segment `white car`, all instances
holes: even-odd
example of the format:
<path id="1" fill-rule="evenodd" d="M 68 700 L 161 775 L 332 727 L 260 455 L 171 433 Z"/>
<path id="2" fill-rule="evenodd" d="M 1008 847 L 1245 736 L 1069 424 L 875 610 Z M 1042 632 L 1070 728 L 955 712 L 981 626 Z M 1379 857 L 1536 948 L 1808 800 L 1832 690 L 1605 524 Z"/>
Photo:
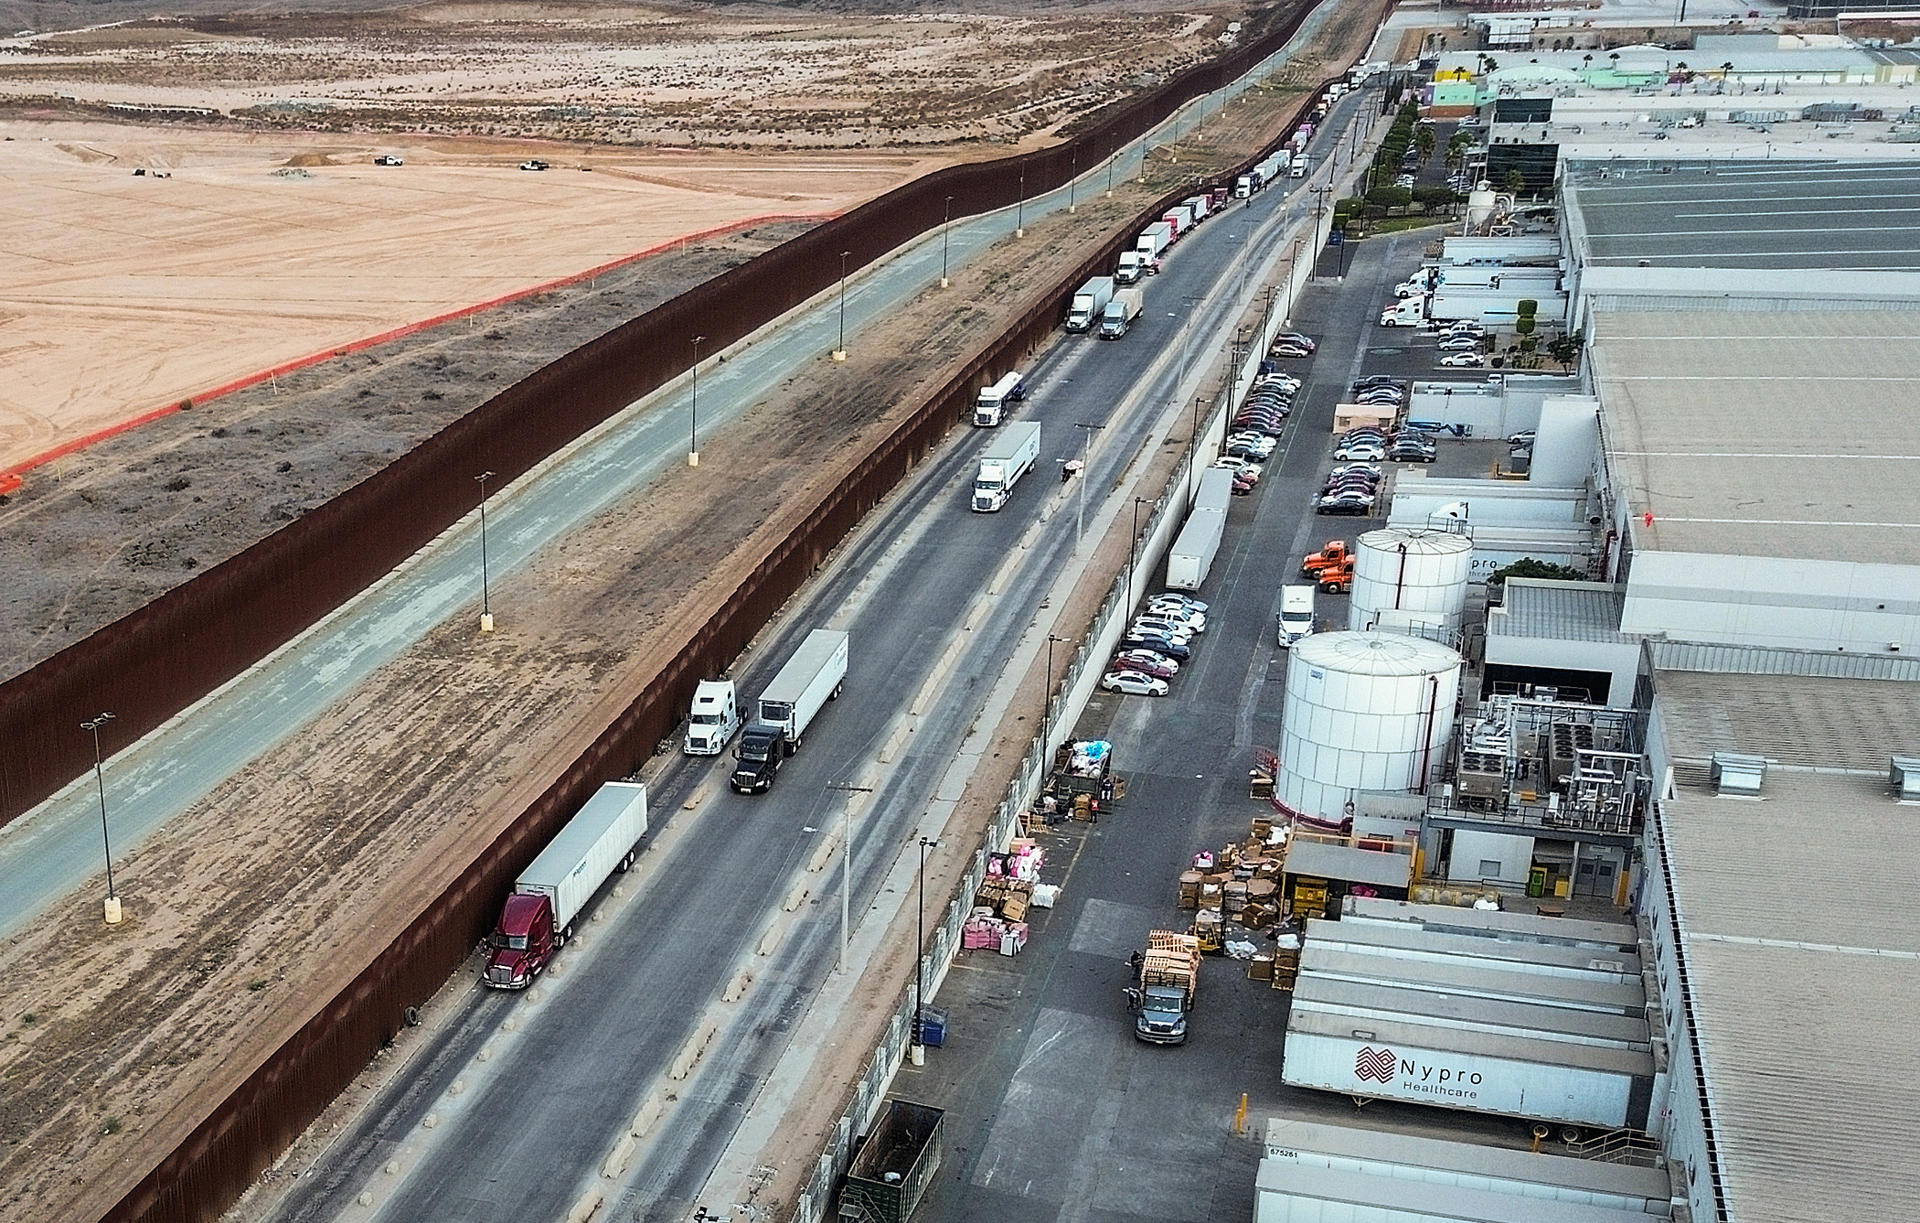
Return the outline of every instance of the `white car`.
<path id="1" fill-rule="evenodd" d="M 1485 358 L 1481 353 L 1468 351 L 1456 351 L 1447 353 L 1440 358 L 1438 364 L 1444 367 L 1482 367 L 1485 363 Z"/>
<path id="2" fill-rule="evenodd" d="M 1357 461 L 1371 463 L 1385 459 L 1386 447 L 1378 441 L 1368 440 L 1356 440 L 1351 442 L 1343 443 L 1334 453 L 1334 459 L 1343 462 Z"/>
<path id="3" fill-rule="evenodd" d="M 1152 596 L 1155 601 L 1175 601 L 1183 603 L 1194 610 L 1204 613 L 1210 611 L 1210 604 L 1197 598 L 1186 592 L 1177 590 L 1164 590 Z"/>
<path id="4" fill-rule="evenodd" d="M 1154 635 L 1165 637 L 1176 644 L 1190 645 L 1197 631 L 1187 625 L 1166 617 L 1143 614 L 1134 619 L 1129 631 L 1133 636 Z"/>
<path id="5" fill-rule="evenodd" d="M 1148 604 L 1142 615 L 1171 621 L 1193 632 L 1204 632 L 1207 622 L 1206 615 L 1170 600 L 1155 599 Z"/>
<path id="6" fill-rule="evenodd" d="M 1101 687 L 1109 691 L 1132 695 L 1163 696 L 1169 692 L 1169 686 L 1165 681 L 1137 671 L 1121 671 L 1105 673 L 1100 682 Z"/>
<path id="7" fill-rule="evenodd" d="M 1439 347 L 1443 352 L 1470 351 L 1480 351 L 1483 346 L 1481 338 L 1476 336 L 1461 335 L 1448 337 L 1440 340 Z"/>

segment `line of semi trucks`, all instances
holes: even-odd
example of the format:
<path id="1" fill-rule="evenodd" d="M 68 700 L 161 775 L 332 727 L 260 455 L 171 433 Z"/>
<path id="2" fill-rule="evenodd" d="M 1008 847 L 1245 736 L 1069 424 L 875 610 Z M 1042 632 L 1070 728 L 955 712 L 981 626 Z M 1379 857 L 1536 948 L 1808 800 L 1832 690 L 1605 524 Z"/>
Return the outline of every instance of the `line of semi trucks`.
<path id="1" fill-rule="evenodd" d="M 631 868 L 648 828 L 646 788 L 638 782 L 617 781 L 605 783 L 518 877 L 492 932 L 482 978 L 489 987 L 520 990 L 531 984 L 570 937 L 581 912 L 613 874 Z M 751 721 L 745 717 L 732 679 L 702 680 L 692 699 L 681 747 L 688 756 L 718 756 L 738 737 L 730 786 L 739 793 L 765 793 L 827 703 L 841 695 L 847 673 L 848 634 L 818 628 L 810 633 L 759 695 Z M 1072 296 L 1066 329 L 1118 340 L 1144 312 L 1143 278 L 1159 272 L 1161 255 L 1207 217 L 1285 177 L 1304 178 L 1312 123 L 1303 123 L 1283 146 L 1226 186 L 1187 198 L 1141 232 L 1112 275 L 1092 278 Z M 1029 421 L 1010 424 L 982 450 L 969 504 L 976 512 L 997 512 L 1038 462 L 1041 424 Z M 1169 585 L 1193 590 L 1204 580 L 1218 546 L 1229 490 L 1222 471 L 1204 473 L 1193 513 L 1169 554 Z M 1010 406 L 1026 399 L 1024 375 L 1013 370 L 979 392 L 971 421 L 979 428 L 998 428 Z"/>

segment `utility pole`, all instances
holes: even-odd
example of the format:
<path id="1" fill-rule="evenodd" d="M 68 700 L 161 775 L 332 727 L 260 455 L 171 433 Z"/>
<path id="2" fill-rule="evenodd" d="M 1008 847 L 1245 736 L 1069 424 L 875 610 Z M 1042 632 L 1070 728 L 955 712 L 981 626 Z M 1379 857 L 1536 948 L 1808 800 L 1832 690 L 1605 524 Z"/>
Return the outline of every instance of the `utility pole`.
<path id="1" fill-rule="evenodd" d="M 853 850 L 851 812 L 852 798 L 847 798 L 843 803 L 843 852 L 841 902 L 841 937 L 836 957 L 836 972 L 844 970 L 846 953 L 850 940 L 850 883 L 853 866 Z M 873 793 L 873 788 L 843 783 L 826 783 L 825 789 L 849 795 Z"/>
<path id="2" fill-rule="evenodd" d="M 1075 427 L 1083 430 L 1083 455 L 1080 475 L 1081 485 L 1078 500 L 1076 540 L 1077 545 L 1083 541 L 1084 529 L 1084 512 L 1086 496 L 1086 487 L 1091 478 L 1090 463 L 1090 444 L 1093 433 L 1104 429 L 1102 425 L 1083 422 L 1075 422 Z"/>

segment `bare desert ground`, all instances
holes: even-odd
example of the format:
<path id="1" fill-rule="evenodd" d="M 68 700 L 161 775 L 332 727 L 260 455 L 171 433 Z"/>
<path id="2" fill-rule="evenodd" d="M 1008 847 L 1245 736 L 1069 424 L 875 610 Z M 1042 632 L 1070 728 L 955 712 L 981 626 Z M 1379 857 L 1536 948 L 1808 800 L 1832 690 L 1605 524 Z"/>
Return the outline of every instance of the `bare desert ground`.
<path id="1" fill-rule="evenodd" d="M 450 137 L 378 145 L 405 158 L 400 168 L 372 165 L 376 145 L 339 138 L 15 120 L 0 127 L 0 357 L 0 471 L 83 435 L 273 367 L 619 260 L 687 235 L 763 217 L 831 214 L 892 187 L 923 169 L 914 155 L 844 154 L 826 166 L 813 154 L 590 154 L 541 150 L 553 169 L 535 174 L 515 168 L 529 150 Z"/>

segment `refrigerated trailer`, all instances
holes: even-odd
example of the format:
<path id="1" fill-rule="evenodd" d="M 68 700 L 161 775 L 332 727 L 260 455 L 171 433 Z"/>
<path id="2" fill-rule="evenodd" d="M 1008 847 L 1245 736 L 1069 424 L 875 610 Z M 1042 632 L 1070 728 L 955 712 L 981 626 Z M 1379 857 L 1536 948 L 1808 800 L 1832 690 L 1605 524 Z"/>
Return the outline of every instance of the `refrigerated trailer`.
<path id="1" fill-rule="evenodd" d="M 1169 552 L 1167 563 L 1167 585 L 1176 589 L 1197 590 L 1205 580 L 1223 535 L 1227 511 L 1231 498 L 1233 472 L 1218 468 L 1209 468 L 1202 472 L 1193 509 Z"/>
<path id="2" fill-rule="evenodd" d="M 1282 1081 L 1288 1085 L 1340 1093 L 1358 1100 L 1385 1099 L 1576 1126 L 1606 1129 L 1647 1128 L 1656 1070 L 1652 1051 L 1588 1045 L 1501 1033 L 1462 1030 L 1295 1006 L 1290 1013 L 1282 1063 Z"/>

